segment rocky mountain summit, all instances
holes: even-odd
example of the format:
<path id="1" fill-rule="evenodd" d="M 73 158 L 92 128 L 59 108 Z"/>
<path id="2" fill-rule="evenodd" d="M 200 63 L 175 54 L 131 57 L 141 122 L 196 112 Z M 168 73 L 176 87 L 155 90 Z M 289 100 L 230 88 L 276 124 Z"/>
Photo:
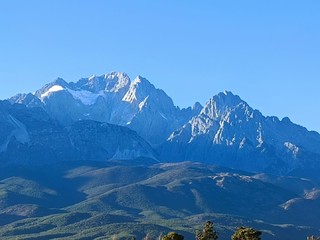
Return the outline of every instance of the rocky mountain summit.
<path id="1" fill-rule="evenodd" d="M 157 145 L 166 140 L 170 133 L 183 124 L 190 120 L 192 116 L 196 115 L 200 112 L 201 106 L 198 102 L 194 108 L 180 109 L 174 105 L 172 100 L 163 90 L 157 89 L 147 80 L 140 76 L 131 81 L 129 77 L 124 73 L 112 73 L 99 76 L 93 76 L 88 78 L 84 78 L 75 83 L 68 83 L 60 78 L 46 85 L 33 94 L 18 94 L 9 100 L 14 103 L 21 103 L 29 107 L 42 107 L 53 118 L 59 121 L 62 125 L 67 126 L 78 120 L 90 119 L 96 121 L 105 122 L 128 127 L 136 131 L 153 145 Z"/>
<path id="2" fill-rule="evenodd" d="M 205 105 L 199 114 L 171 134 L 167 141 L 162 146 L 161 151 L 165 158 L 169 158 L 180 161 L 189 159 L 213 163 L 245 170 L 275 173 L 280 175 L 289 173 L 308 166 L 308 172 L 315 166 L 319 166 L 320 158 L 320 135 L 316 132 L 310 132 L 305 128 L 293 123 L 287 118 L 280 120 L 276 117 L 265 117 L 257 110 L 252 109 L 249 105 L 238 96 L 226 91 L 217 95 L 212 97 Z"/>
<path id="3" fill-rule="evenodd" d="M 158 89 L 146 79 L 140 76 L 136 77 L 132 82 L 125 73 L 113 72 L 100 76 L 95 76 L 68 83 L 60 78 L 44 86 L 33 94 L 18 94 L 10 99 L 10 103 L 20 103 L 31 109 L 39 108 L 44 110 L 50 118 L 55 120 L 61 125 L 68 128 L 78 121 L 83 120 L 92 120 L 127 127 L 135 131 L 150 144 L 157 153 L 158 158 L 162 161 L 183 161 L 187 160 L 198 161 L 257 172 L 266 172 L 279 175 L 295 174 L 300 176 L 315 175 L 320 166 L 320 134 L 293 123 L 287 117 L 281 120 L 276 117 L 266 117 L 257 110 L 252 109 L 249 105 L 238 96 L 228 91 L 215 95 L 203 106 L 199 103 L 195 103 L 193 107 L 182 109 L 174 105 L 172 99 L 162 90 Z"/>
<path id="4" fill-rule="evenodd" d="M 19 94 L 6 101 L 0 101 L 0 237 L 26 239 L 44 238 L 79 239 L 84 237 L 90 239 L 109 237 L 120 232 L 127 237 L 137 236 L 141 239 L 151 231 L 154 235 L 179 229 L 191 240 L 196 227 L 209 218 L 215 223 L 222 237 L 230 236 L 231 229 L 239 225 L 248 225 L 261 229 L 265 240 L 300 238 L 319 233 L 320 185 L 320 134 L 293 123 L 287 118 L 267 117 L 233 93 L 226 91 L 213 96 L 203 106 L 199 103 L 181 110 L 164 91 L 157 88 L 141 75 L 132 80 L 124 73 L 113 72 L 100 76 L 94 76 L 69 83 L 60 78 L 44 86 L 34 93 Z"/>

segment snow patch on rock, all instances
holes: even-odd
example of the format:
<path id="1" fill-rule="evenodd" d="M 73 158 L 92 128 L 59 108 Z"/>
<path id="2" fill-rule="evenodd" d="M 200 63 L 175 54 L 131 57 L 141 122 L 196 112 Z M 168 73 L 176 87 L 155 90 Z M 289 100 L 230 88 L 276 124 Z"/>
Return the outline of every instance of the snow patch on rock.
<path id="1" fill-rule="evenodd" d="M 296 157 L 299 152 L 300 148 L 295 145 L 289 142 L 285 142 L 284 145 L 291 153 L 292 151 L 293 156 Z"/>
<path id="2" fill-rule="evenodd" d="M 41 94 L 41 98 L 43 98 L 48 97 L 51 93 L 61 91 L 65 89 L 61 86 L 59 85 L 55 85 L 53 86 L 46 91 L 45 93 Z"/>
<path id="3" fill-rule="evenodd" d="M 79 100 L 85 105 L 91 105 L 95 104 L 96 101 L 99 96 L 103 96 L 103 94 L 101 93 L 98 94 L 90 92 L 90 91 L 83 90 L 77 91 L 69 89 L 67 89 L 69 93 L 71 93 L 74 99 Z"/>

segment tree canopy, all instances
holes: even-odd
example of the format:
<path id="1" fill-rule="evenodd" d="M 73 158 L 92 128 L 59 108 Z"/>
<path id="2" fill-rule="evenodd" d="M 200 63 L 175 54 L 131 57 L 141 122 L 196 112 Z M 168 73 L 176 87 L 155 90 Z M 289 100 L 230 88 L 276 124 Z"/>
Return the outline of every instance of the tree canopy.
<path id="1" fill-rule="evenodd" d="M 197 231 L 196 236 L 196 240 L 214 240 L 218 239 L 218 235 L 215 230 L 214 232 L 213 226 L 213 222 L 209 221 L 207 221 L 204 225 L 203 230 L 201 231 Z"/>
<path id="2" fill-rule="evenodd" d="M 184 236 L 179 234 L 175 232 L 171 232 L 166 235 L 162 237 L 162 240 L 183 240 L 184 238 Z"/>
<path id="3" fill-rule="evenodd" d="M 232 240 L 261 240 L 261 236 L 262 232 L 259 231 L 252 228 L 248 228 L 241 226 L 242 227 L 238 227 L 236 231 L 232 236 Z"/>

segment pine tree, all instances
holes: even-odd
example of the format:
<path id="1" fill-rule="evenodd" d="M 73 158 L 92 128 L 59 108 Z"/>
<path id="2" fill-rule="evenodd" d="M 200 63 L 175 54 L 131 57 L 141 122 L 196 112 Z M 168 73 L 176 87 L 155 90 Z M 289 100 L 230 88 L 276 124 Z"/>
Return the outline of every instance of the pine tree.
<path id="1" fill-rule="evenodd" d="M 261 240 L 260 235 L 263 233 L 252 228 L 248 228 L 241 226 L 242 227 L 238 227 L 236 231 L 232 236 L 232 240 Z"/>
<path id="2" fill-rule="evenodd" d="M 183 236 L 174 232 L 171 232 L 166 235 L 162 237 L 162 240 L 183 240 L 184 238 Z"/>
<path id="3" fill-rule="evenodd" d="M 213 229 L 213 222 L 209 221 L 207 221 L 204 225 L 203 230 L 201 231 L 197 231 L 196 236 L 196 240 L 214 240 L 218 239 L 218 234 Z"/>

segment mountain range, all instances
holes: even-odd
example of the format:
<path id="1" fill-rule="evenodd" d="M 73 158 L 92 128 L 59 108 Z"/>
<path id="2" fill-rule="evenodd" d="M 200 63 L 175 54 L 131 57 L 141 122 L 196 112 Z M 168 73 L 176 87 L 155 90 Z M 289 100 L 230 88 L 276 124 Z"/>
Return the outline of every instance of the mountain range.
<path id="1" fill-rule="evenodd" d="M 166 140 L 170 133 L 187 122 L 195 115 L 199 113 L 202 107 L 199 103 L 195 104 L 194 108 L 190 108 L 181 110 L 173 104 L 172 100 L 164 91 L 157 89 L 147 80 L 140 76 L 131 81 L 129 77 L 124 73 L 113 73 L 104 75 L 81 79 L 75 83 L 68 83 L 60 78 L 46 85 L 33 94 L 19 94 L 9 100 L 13 103 L 21 103 L 30 108 L 35 107 L 41 107 L 53 118 L 66 127 L 76 121 L 88 119 L 102 122 L 106 122 L 118 125 L 125 126 L 134 130 L 152 144 L 159 144 Z"/>
<path id="2" fill-rule="evenodd" d="M 209 99 L 203 107 L 199 102 L 183 110 L 175 106 L 171 98 L 162 90 L 156 88 L 146 79 L 139 76 L 132 81 L 125 73 L 113 72 L 109 74 L 80 79 L 77 83 L 68 83 L 60 78 L 46 85 L 33 94 L 19 94 L 8 100 L 12 103 L 19 103 L 25 105 L 28 109 L 40 108 L 62 126 L 68 127 L 80 120 L 92 120 L 126 127 L 135 131 L 152 146 L 160 161 L 184 161 L 188 160 L 205 162 L 249 171 L 260 172 L 282 175 L 312 176 L 317 179 L 318 173 L 313 169 L 320 169 L 320 134 L 293 123 L 287 117 L 280 120 L 276 117 L 266 117 L 257 110 L 253 109 L 237 95 L 227 91 L 218 94 Z"/>
<path id="3" fill-rule="evenodd" d="M 0 102 L 0 192 L 1 238 L 36 239 L 58 238 L 65 239 L 103 239 L 119 233 L 119 238 L 135 235 L 141 238 L 147 233 L 155 234 L 180 229 L 188 239 L 194 238 L 195 227 L 201 227 L 201 223 L 209 218 L 216 223 L 222 239 L 226 239 L 237 225 L 251 225 L 264 231 L 264 239 L 290 239 L 294 236 L 300 238 L 313 234 L 320 234 L 319 170 L 320 166 L 320 134 L 293 123 L 287 118 L 269 117 L 254 109 L 238 96 L 228 91 L 219 93 L 208 100 L 203 106 L 198 102 L 187 108 L 178 108 L 163 90 L 158 89 L 141 75 L 132 80 L 124 73 L 113 72 L 100 76 L 94 76 L 69 83 L 59 78 L 33 93 L 21 94 Z"/>

